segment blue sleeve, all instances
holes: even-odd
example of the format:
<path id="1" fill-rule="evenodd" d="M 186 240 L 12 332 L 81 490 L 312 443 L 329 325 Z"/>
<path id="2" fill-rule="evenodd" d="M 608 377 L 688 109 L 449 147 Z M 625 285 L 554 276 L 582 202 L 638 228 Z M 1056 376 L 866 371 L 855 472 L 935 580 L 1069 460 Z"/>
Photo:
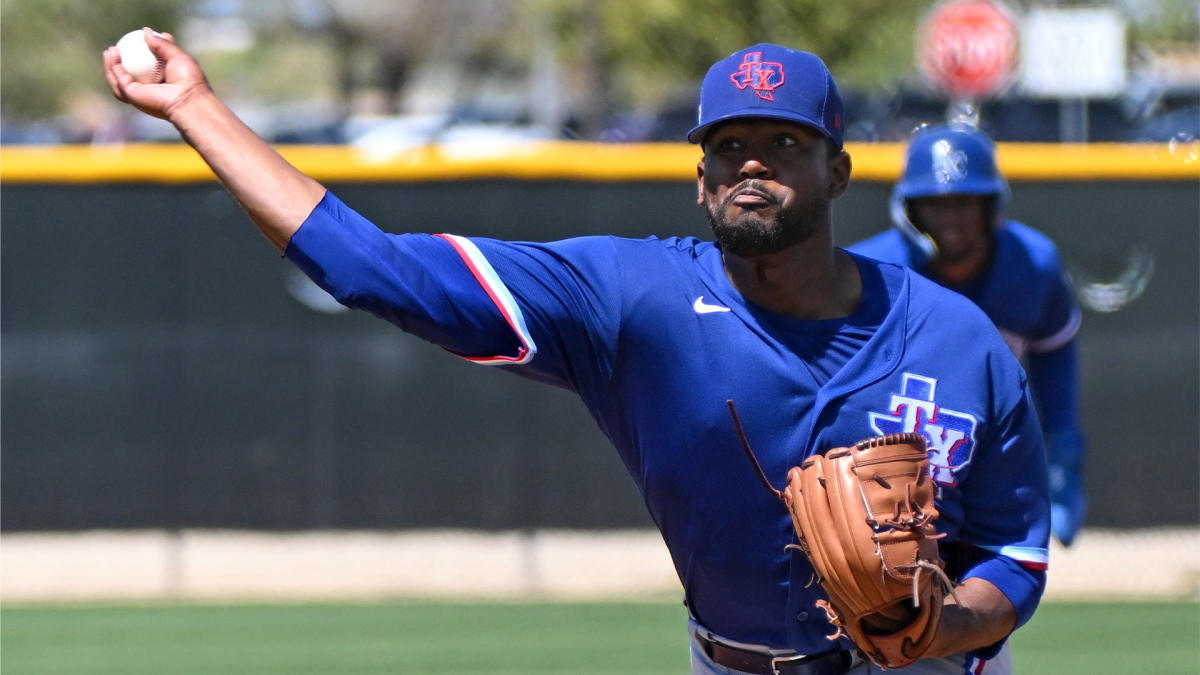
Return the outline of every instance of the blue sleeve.
<path id="1" fill-rule="evenodd" d="M 1025 624 L 1033 615 L 1038 605 L 1046 583 L 1047 576 L 1045 570 L 1029 570 L 1008 556 L 990 553 L 980 557 L 961 579 L 981 578 L 991 582 L 1012 602 L 1017 611 L 1017 620 L 1013 630 Z"/>
<path id="2" fill-rule="evenodd" d="M 521 310 L 531 337 L 538 343 L 538 354 L 528 367 L 532 377 L 577 391 L 605 387 L 613 371 L 623 310 L 625 269 L 633 253 L 645 251 L 639 242 L 604 236 L 570 238 L 550 243 L 509 242 L 483 239 L 473 239 Z"/>
<path id="3" fill-rule="evenodd" d="M 583 380 L 597 384 L 611 372 L 620 320 L 622 262 L 616 250 L 618 239 L 611 237 L 585 237 L 544 244 L 442 235 L 386 233 L 331 194 L 327 193 L 289 242 L 284 254 L 343 305 L 369 312 L 469 360 L 482 364 L 515 366 L 516 374 L 575 390 Z"/>
<path id="4" fill-rule="evenodd" d="M 1047 352 L 1031 352 L 1026 356 L 1030 383 L 1044 430 L 1049 433 L 1061 430 L 1079 430 L 1078 395 L 1078 359 L 1076 343 L 1072 340 L 1055 350 Z"/>
<path id="5" fill-rule="evenodd" d="M 991 430 L 984 446 L 991 449 L 975 458 L 971 473 L 975 480 L 970 489 L 963 488 L 963 507 L 970 516 L 959 532 L 959 541 L 988 552 L 967 567 L 954 570 L 960 578 L 982 577 L 994 585 L 1013 603 L 1017 616 L 1017 627 L 1031 619 L 1045 589 L 1050 526 L 1049 487 L 1044 447 L 1039 422 L 1027 389 L 1025 394 L 998 426 Z"/>
<path id="6" fill-rule="evenodd" d="M 322 288 L 347 307 L 364 310 L 390 322 L 403 330 L 472 360 L 514 362 L 530 358 L 534 345 L 526 344 L 511 315 L 505 313 L 503 299 L 490 295 L 451 238 L 422 234 L 390 234 L 383 231 L 328 192 L 287 244 L 284 254 Z"/>
<path id="7" fill-rule="evenodd" d="M 1057 248 L 1049 238 L 1023 224 L 1010 221 L 1007 225 L 1007 232 L 1028 256 L 1033 269 L 1021 271 L 1024 266 L 1014 266 L 1013 271 L 1017 274 L 1032 274 L 1035 278 L 1021 277 L 1008 279 L 1006 284 L 1017 294 L 1012 301 L 1026 306 L 1036 320 L 1030 328 L 1028 348 L 1030 352 L 1050 352 L 1058 349 L 1072 340 L 1079 328 L 1082 316 L 1062 264 Z M 1034 284 L 1034 293 L 1028 290 L 1030 284 Z"/>
<path id="8" fill-rule="evenodd" d="M 1032 352 L 1027 355 L 1028 373 L 1042 421 L 1050 480 L 1051 510 L 1051 522 L 1054 535 L 1066 546 L 1070 546 L 1085 523 L 1088 499 L 1084 485 L 1085 466 L 1088 452 L 1086 435 L 1081 427 L 1078 414 L 1078 379 L 1075 341 L 1071 341 L 1056 350 L 1044 353 Z"/>
<path id="9" fill-rule="evenodd" d="M 977 477 L 972 489 L 963 489 L 963 506 L 971 518 L 965 521 L 956 541 L 943 546 L 948 572 L 960 580 L 980 578 L 990 582 L 1012 603 L 1016 614 L 1015 630 L 1030 620 L 1039 604 L 1047 583 L 1046 569 L 1049 563 L 1048 545 L 1050 528 L 1049 489 L 1043 442 L 1036 413 L 1026 388 L 1025 396 L 990 434 L 984 446 L 994 449 L 975 458 L 971 473 Z M 1004 640 L 972 653 L 982 659 L 993 658 L 1003 644 Z"/>

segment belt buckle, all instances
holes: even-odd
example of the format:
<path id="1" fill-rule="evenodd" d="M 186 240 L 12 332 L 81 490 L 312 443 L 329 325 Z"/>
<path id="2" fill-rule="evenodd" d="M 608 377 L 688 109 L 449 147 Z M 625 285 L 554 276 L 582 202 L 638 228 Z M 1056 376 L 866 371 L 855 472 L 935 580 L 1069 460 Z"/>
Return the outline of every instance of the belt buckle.
<path id="1" fill-rule="evenodd" d="M 784 656 L 773 656 L 770 660 L 770 666 L 772 675 L 784 675 L 778 668 L 778 664 L 783 663 L 798 662 L 808 657 L 802 654 L 794 654 L 796 655 Z"/>

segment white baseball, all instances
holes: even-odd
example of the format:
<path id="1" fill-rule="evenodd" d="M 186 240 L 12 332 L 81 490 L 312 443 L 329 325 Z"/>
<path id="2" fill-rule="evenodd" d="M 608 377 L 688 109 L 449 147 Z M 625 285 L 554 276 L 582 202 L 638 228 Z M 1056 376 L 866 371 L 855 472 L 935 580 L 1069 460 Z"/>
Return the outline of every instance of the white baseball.
<path id="1" fill-rule="evenodd" d="M 125 69 L 137 82 L 146 83 L 157 83 L 163 81 L 163 69 L 164 63 L 151 52 L 145 40 L 142 29 L 129 32 L 117 42 L 116 46 L 119 51 L 122 64 Z"/>

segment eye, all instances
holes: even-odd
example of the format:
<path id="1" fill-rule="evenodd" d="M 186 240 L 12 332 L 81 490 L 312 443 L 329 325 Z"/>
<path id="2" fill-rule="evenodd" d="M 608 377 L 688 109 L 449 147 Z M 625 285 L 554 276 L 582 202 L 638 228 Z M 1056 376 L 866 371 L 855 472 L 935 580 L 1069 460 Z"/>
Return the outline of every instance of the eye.
<path id="1" fill-rule="evenodd" d="M 718 151 L 733 151 L 743 149 L 743 144 L 738 138 L 731 136 L 727 136 L 716 140 L 715 149 Z"/>
<path id="2" fill-rule="evenodd" d="M 798 139 L 794 136 L 790 134 L 777 134 L 774 139 L 774 144 L 778 147 L 790 147 L 798 145 Z"/>

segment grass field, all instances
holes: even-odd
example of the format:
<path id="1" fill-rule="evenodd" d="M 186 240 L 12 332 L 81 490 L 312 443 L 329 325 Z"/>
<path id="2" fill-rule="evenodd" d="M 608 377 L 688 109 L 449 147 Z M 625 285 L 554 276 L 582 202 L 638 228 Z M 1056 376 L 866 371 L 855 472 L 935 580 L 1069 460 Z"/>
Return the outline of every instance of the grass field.
<path id="1" fill-rule="evenodd" d="M 28 606 L 0 608 L 0 668 L 5 675 L 135 674 L 353 674 L 416 673 L 470 675 L 614 674 L 655 673 L 684 675 L 688 670 L 683 608 L 678 602 L 525 604 L 413 603 L 339 605 Z M 1035 618 L 1013 636 L 1016 672 L 1024 675 L 1080 673 L 1200 674 L 1200 604 L 1193 602 L 1162 603 L 1044 603 Z"/>

